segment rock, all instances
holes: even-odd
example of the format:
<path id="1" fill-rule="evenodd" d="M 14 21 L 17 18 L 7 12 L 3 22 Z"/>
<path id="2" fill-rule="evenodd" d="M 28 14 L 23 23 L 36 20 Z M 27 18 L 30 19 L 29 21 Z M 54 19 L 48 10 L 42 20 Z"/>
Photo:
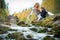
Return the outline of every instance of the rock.
<path id="1" fill-rule="evenodd" d="M 60 38 L 55 38 L 55 40 L 60 40 Z"/>
<path id="2" fill-rule="evenodd" d="M 38 32 L 39 33 L 43 33 L 47 32 L 47 29 L 46 28 L 42 29 L 40 28 Z"/>
<path id="3" fill-rule="evenodd" d="M 22 33 L 21 32 L 17 32 L 15 33 L 10 34 L 9 33 L 8 38 L 19 40 L 24 40 L 25 39 Z"/>
<path id="4" fill-rule="evenodd" d="M 42 39 L 44 40 L 55 40 L 53 37 L 47 36 Z"/>
<path id="5" fill-rule="evenodd" d="M 32 35 L 27 35 L 28 40 L 29 39 L 32 39 Z"/>
<path id="6" fill-rule="evenodd" d="M 6 17 L 6 22 L 11 23 L 15 23 L 16 24 L 18 20 L 18 18 L 14 16 L 10 15 Z"/>
<path id="7" fill-rule="evenodd" d="M 54 38 L 55 37 L 60 38 L 60 26 L 55 26 L 57 27 L 53 27 Z"/>
<path id="8" fill-rule="evenodd" d="M 56 20 L 53 24 L 57 26 L 60 26 L 60 19 Z"/>
<path id="9" fill-rule="evenodd" d="M 3 40 L 2 36 L 1 38 L 0 36 L 0 40 Z"/>
<path id="10" fill-rule="evenodd" d="M 37 28 L 30 28 L 30 30 L 35 31 L 33 32 L 38 32 Z"/>
<path id="11" fill-rule="evenodd" d="M 31 26 L 27 24 L 24 24 L 26 23 L 22 21 L 17 24 L 18 25 L 24 27 L 28 26 L 29 27 Z"/>
<path id="12" fill-rule="evenodd" d="M 58 15 L 52 20 L 55 21 L 60 19 L 60 15 Z"/>
<path id="13" fill-rule="evenodd" d="M 4 27 L 0 26 L 0 34 L 2 34 L 7 33 L 7 31 L 11 28 L 7 27 Z"/>

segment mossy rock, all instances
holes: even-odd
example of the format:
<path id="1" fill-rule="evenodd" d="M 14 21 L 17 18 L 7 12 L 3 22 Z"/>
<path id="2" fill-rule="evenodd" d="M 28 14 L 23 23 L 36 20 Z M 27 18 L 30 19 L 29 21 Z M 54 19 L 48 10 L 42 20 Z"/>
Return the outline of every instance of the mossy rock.
<path id="1" fill-rule="evenodd" d="M 36 29 L 38 28 L 31 28 L 29 29 L 35 32 L 39 31 Z"/>
<path id="2" fill-rule="evenodd" d="M 60 19 L 60 14 L 56 15 L 56 17 L 52 20 L 55 21 L 56 21 Z"/>
<path id="3" fill-rule="evenodd" d="M 18 25 L 24 27 L 28 27 L 26 26 L 30 27 L 30 25 L 24 23 L 26 22 L 22 21 L 17 24 Z"/>
<path id="4" fill-rule="evenodd" d="M 0 26 L 0 34 L 2 34 L 7 33 L 7 31 L 11 28 L 7 27 L 4 27 Z"/>
<path id="5" fill-rule="evenodd" d="M 24 40 L 25 39 L 23 35 L 24 34 L 20 32 L 16 32 L 16 33 L 9 34 L 8 37 L 12 39 L 20 40 Z"/>
<path id="6" fill-rule="evenodd" d="M 32 39 L 33 36 L 30 34 L 26 36 L 28 37 L 26 38 Z"/>
<path id="7" fill-rule="evenodd" d="M 40 25 L 44 27 L 52 28 L 53 26 L 52 27 L 54 17 L 49 16 L 45 18 L 41 20 L 41 21 Z"/>
<path id="8" fill-rule="evenodd" d="M 32 25 L 39 26 L 37 27 L 41 26 L 41 21 L 37 22 L 32 22 Z"/>
<path id="9" fill-rule="evenodd" d="M 18 31 L 15 29 L 10 29 L 7 31 Z"/>
<path id="10" fill-rule="evenodd" d="M 53 27 L 54 38 L 55 37 L 60 38 L 60 26 L 55 26 L 57 27 Z"/>
<path id="11" fill-rule="evenodd" d="M 46 34 L 53 35 L 53 32 L 51 31 L 50 32 L 46 32 L 48 33 Z"/>
<path id="12" fill-rule="evenodd" d="M 47 29 L 46 28 L 42 29 L 40 27 L 40 31 L 39 29 L 38 33 L 43 33 L 47 32 Z"/>
<path id="13" fill-rule="evenodd" d="M 42 39 L 44 40 L 55 40 L 53 37 L 47 36 Z"/>

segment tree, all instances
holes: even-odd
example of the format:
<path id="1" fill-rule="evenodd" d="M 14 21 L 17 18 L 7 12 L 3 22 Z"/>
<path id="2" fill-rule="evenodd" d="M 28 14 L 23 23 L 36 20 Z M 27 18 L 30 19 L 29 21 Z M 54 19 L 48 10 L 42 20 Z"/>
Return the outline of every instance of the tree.
<path id="1" fill-rule="evenodd" d="M 0 10 L 1 8 L 4 9 L 6 8 L 5 0 L 0 0 Z"/>
<path id="2" fill-rule="evenodd" d="M 0 0 L 0 20 L 1 18 L 4 22 L 6 17 L 7 17 L 8 13 L 7 12 L 7 8 L 5 7 L 7 7 L 5 3 L 5 0 Z"/>
<path id="3" fill-rule="evenodd" d="M 60 13 L 60 7 L 59 9 L 60 5 L 60 0 L 43 0 L 42 6 L 43 6 L 49 11 L 53 13 Z"/>

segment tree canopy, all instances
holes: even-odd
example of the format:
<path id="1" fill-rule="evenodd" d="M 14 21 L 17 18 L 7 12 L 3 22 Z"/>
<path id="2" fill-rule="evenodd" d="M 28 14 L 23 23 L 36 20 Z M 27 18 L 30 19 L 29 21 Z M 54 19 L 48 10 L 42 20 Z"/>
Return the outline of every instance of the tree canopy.
<path id="1" fill-rule="evenodd" d="M 60 13 L 60 0 L 43 0 L 42 6 L 43 6 L 49 11 L 53 13 Z"/>
<path id="2" fill-rule="evenodd" d="M 5 0 L 0 0 L 0 21 L 2 19 L 4 22 L 6 17 L 8 14 L 8 9 L 7 11 Z"/>

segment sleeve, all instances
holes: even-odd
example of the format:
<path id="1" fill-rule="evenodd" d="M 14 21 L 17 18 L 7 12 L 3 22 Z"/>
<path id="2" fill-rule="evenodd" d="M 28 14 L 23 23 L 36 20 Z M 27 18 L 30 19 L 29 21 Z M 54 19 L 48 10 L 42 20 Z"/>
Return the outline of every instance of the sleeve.
<path id="1" fill-rule="evenodd" d="M 28 16 L 27 19 L 30 19 L 30 15 L 31 16 L 33 12 L 33 8 L 32 10 Z"/>
<path id="2" fill-rule="evenodd" d="M 31 16 L 33 12 L 33 9 L 29 15 Z"/>
<path id="3" fill-rule="evenodd" d="M 50 12 L 48 12 L 48 15 L 53 16 L 54 14 Z"/>

